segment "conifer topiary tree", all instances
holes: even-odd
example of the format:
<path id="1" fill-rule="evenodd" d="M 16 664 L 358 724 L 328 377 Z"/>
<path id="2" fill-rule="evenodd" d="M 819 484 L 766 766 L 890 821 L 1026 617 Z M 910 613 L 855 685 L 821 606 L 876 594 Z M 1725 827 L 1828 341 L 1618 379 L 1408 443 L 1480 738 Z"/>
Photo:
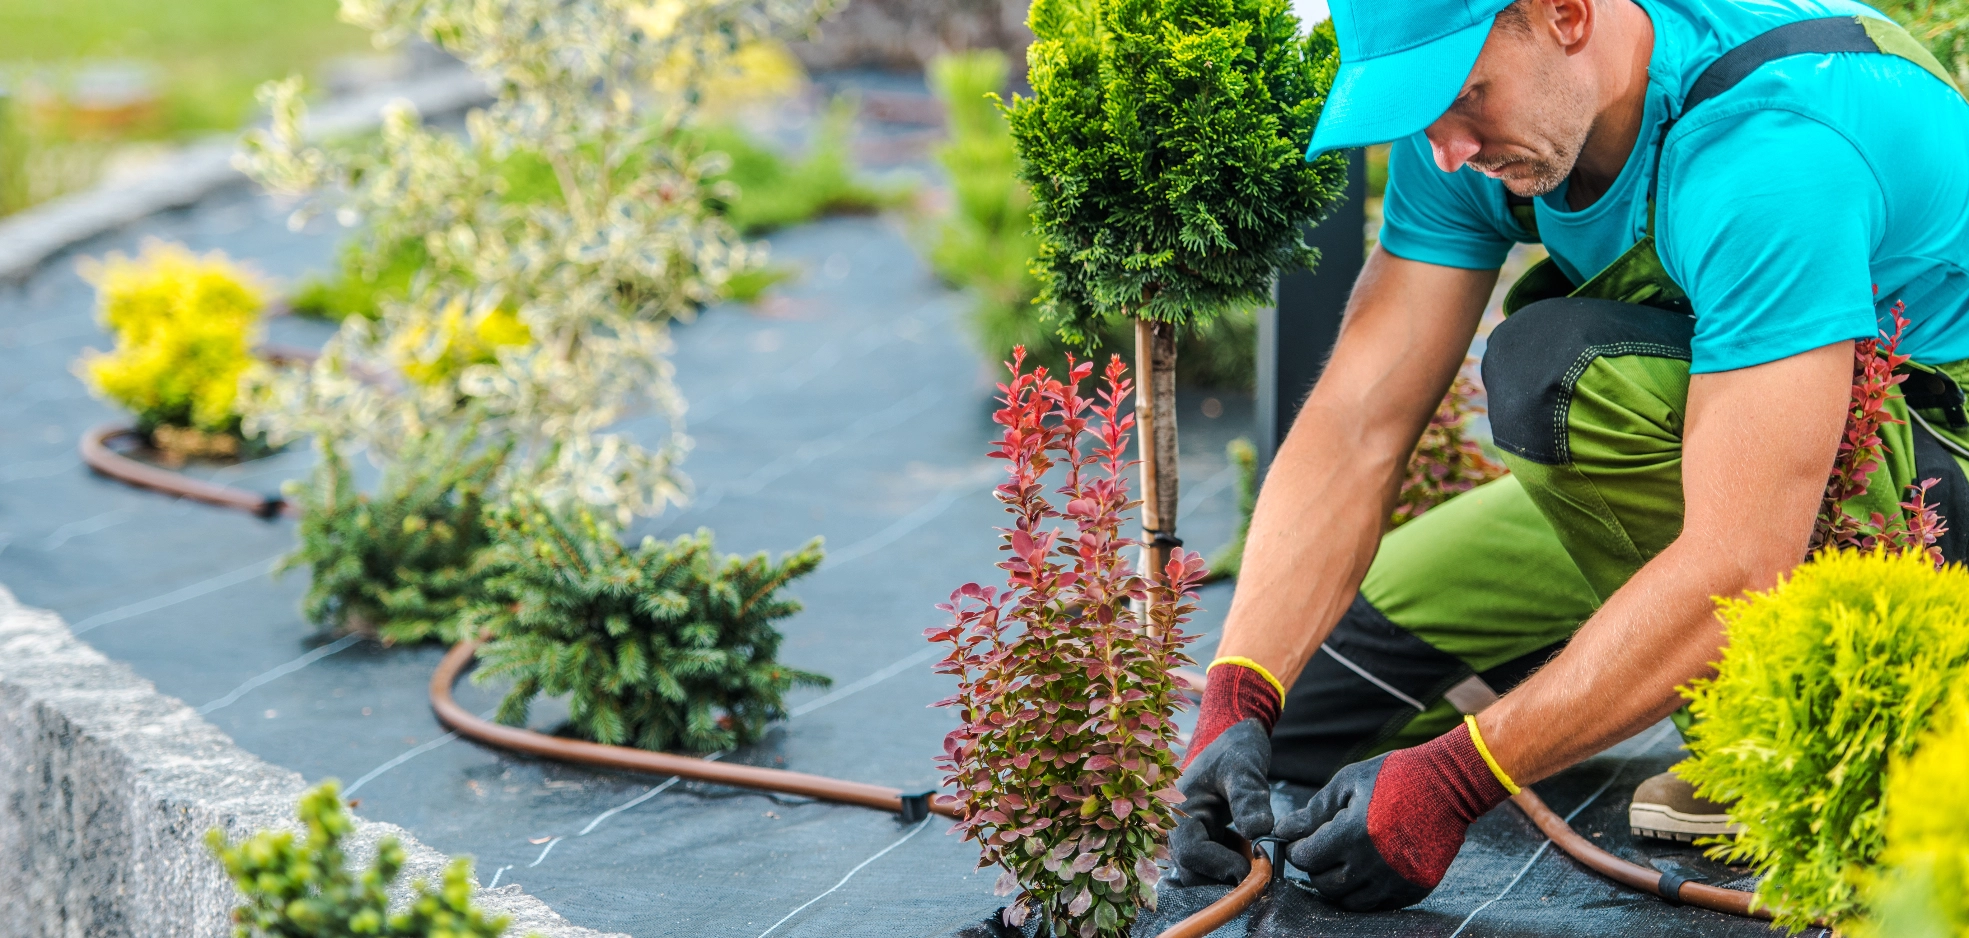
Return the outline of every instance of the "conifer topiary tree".
<path id="1" fill-rule="evenodd" d="M 506 677 L 516 681 L 497 712 L 500 722 L 522 724 L 537 694 L 570 694 L 570 721 L 577 734 L 597 742 L 704 753 L 756 740 L 770 721 L 784 717 L 783 694 L 794 686 L 825 686 L 829 679 L 776 662 L 781 636 L 772 624 L 800 610 L 800 603 L 780 593 L 788 582 L 817 568 L 824 557 L 818 539 L 773 563 L 763 552 L 750 558 L 717 555 L 708 529 L 666 543 L 647 538 L 634 550 L 623 547 L 610 528 L 584 511 L 557 513 L 527 502 L 499 514 L 494 545 L 486 558 L 484 587 L 468 618 L 472 628 L 491 631 L 475 681 Z"/>
<path id="2" fill-rule="evenodd" d="M 1041 242 L 1036 268 L 1042 282 L 1041 303 L 1067 339 L 1085 343 L 1109 320 L 1135 319 L 1145 526 L 1156 543 L 1148 568 L 1161 571 L 1174 535 L 1177 495 L 1174 370 L 1177 327 L 1214 318 L 1233 306 L 1268 304 L 1276 274 L 1316 260 L 1301 238 L 1303 226 L 1321 217 L 1342 191 L 1347 164 L 1337 153 L 1309 163 L 1303 157 L 1337 65 L 1337 43 L 1328 24 L 1303 37 L 1288 0 L 1035 0 L 1028 21 L 1038 41 L 1028 51 L 1031 98 L 1015 97 L 1007 112 L 1023 165 L 1020 175 L 1034 188 L 1033 221 Z"/>
<path id="3" fill-rule="evenodd" d="M 304 794 L 297 813 L 308 834 L 298 843 L 292 831 L 263 831 L 238 844 L 230 844 L 219 829 L 208 831 L 207 842 L 246 901 L 233 912 L 235 938 L 338 938 L 361 935 L 379 938 L 499 938 L 509 921 L 503 916 L 489 918 L 471 902 L 470 863 L 461 857 L 449 865 L 437 892 L 419 880 L 402 910 L 391 914 L 389 889 L 400 873 L 406 855 L 396 838 L 381 839 L 372 866 L 359 874 L 349 868 L 341 844 L 355 827 L 340 798 L 338 782 L 330 780 Z"/>
<path id="4" fill-rule="evenodd" d="M 320 440 L 321 457 L 307 486 L 290 486 L 290 494 L 300 508 L 299 547 L 280 562 L 277 572 L 308 566 L 313 579 L 302 605 L 306 617 L 326 630 L 369 633 L 387 643 L 414 642 L 435 638 L 450 642 L 465 637 L 458 623 L 476 584 L 475 560 L 491 539 L 485 522 L 486 494 L 510 451 L 511 442 L 473 452 L 477 434 L 469 429 L 448 434 L 435 430 L 405 445 L 387 469 L 375 496 L 361 492 L 339 447 L 330 440 Z"/>

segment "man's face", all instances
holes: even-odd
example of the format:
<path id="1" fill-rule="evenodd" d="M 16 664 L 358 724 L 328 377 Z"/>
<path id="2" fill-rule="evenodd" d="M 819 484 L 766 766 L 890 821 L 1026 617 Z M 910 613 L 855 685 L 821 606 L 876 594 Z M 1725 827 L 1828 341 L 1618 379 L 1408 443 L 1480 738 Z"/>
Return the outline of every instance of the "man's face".
<path id="1" fill-rule="evenodd" d="M 1530 24 L 1499 23 L 1493 30 L 1460 94 L 1448 111 L 1425 131 L 1440 169 L 1452 173 L 1467 164 L 1503 182 L 1508 190 L 1520 196 L 1542 195 L 1556 189 L 1571 173 L 1595 120 L 1595 101 L 1573 59 L 1540 24 L 1541 10 L 1534 4 Z"/>

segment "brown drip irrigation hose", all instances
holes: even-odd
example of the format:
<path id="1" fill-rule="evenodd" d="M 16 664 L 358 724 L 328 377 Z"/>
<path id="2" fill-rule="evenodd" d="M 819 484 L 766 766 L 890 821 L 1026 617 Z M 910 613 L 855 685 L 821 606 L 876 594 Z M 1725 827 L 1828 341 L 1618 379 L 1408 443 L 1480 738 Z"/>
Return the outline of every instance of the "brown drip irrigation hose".
<path id="1" fill-rule="evenodd" d="M 171 470 L 141 462 L 123 455 L 110 447 L 109 442 L 120 437 L 136 437 L 135 429 L 106 423 L 93 428 L 83 435 L 78 445 L 79 455 L 87 466 L 98 473 L 134 486 L 218 506 L 239 509 L 263 518 L 279 515 L 294 517 L 296 513 L 283 497 L 192 478 Z M 309 364 L 319 355 L 311 349 L 267 343 L 258 349 L 258 355 L 273 365 Z"/>
<path id="2" fill-rule="evenodd" d="M 1510 798 L 1546 837 L 1577 862 L 1602 876 L 1635 890 L 1656 895 L 1671 904 L 1692 906 L 1739 916 L 1766 919 L 1772 918 L 1770 910 L 1751 907 L 1752 893 L 1689 881 L 1680 876 L 1630 862 L 1601 849 L 1573 830 L 1565 820 L 1552 810 L 1528 787 Z"/>
<path id="3" fill-rule="evenodd" d="M 957 817 L 949 798 L 928 794 L 911 796 L 893 788 L 841 780 L 799 772 L 724 763 L 633 748 L 566 739 L 487 721 L 456 704 L 451 689 L 472 661 L 478 642 L 469 639 L 455 644 L 441 660 L 429 683 L 429 697 L 438 721 L 460 735 L 491 746 L 577 764 L 661 774 L 868 807 L 901 815 L 906 822 L 926 819 L 927 813 Z M 1162 932 L 1157 938 L 1200 938 L 1239 915 L 1263 892 L 1270 879 L 1271 867 L 1263 852 L 1247 848 L 1253 867 L 1244 880 L 1226 896 Z"/>
<path id="4" fill-rule="evenodd" d="M 137 434 L 133 429 L 112 424 L 94 427 L 84 434 L 79 444 L 79 453 L 85 464 L 95 471 L 128 484 L 218 506 L 239 509 L 263 518 L 279 515 L 294 516 L 294 510 L 279 496 L 192 478 L 177 472 L 144 463 L 119 453 L 108 445 L 111 440 Z"/>

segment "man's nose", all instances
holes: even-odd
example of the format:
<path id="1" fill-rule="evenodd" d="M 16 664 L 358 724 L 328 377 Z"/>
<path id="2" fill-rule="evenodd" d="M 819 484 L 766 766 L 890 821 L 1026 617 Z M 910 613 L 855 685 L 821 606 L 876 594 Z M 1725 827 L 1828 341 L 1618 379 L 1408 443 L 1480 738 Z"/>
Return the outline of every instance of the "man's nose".
<path id="1" fill-rule="evenodd" d="M 1437 125 L 1433 125 L 1426 131 L 1436 163 L 1443 172 L 1452 173 L 1463 167 L 1467 160 L 1479 152 L 1481 145 L 1471 134 L 1444 126 L 1440 120 Z"/>

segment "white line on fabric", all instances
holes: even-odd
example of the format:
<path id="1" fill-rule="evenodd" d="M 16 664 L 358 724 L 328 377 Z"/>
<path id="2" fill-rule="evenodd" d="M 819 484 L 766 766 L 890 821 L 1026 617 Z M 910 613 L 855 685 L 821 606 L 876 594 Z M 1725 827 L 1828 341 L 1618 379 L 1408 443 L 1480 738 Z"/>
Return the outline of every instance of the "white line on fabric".
<path id="1" fill-rule="evenodd" d="M 428 742 L 419 745 L 393 758 L 367 773 L 340 793 L 345 798 L 379 776 L 429 751 L 433 750 L 459 738 L 459 734 L 453 730 Z M 488 719 L 498 711 L 495 707 L 479 714 L 481 719 Z"/>
<path id="2" fill-rule="evenodd" d="M 940 516 L 959 500 L 989 483 L 989 477 L 979 478 L 983 473 L 972 473 L 973 477 L 946 487 L 933 499 L 880 531 L 838 552 L 832 552 L 825 558 L 824 567 L 831 568 L 840 566 L 881 550 Z M 996 475 L 996 467 L 987 467 L 994 470 L 991 475 Z"/>
<path id="3" fill-rule="evenodd" d="M 1418 710 L 1426 712 L 1428 708 L 1418 700 L 1404 693 L 1359 665 L 1335 651 L 1327 643 L 1322 643 L 1321 648 L 1338 662 L 1378 687 Z"/>
<path id="4" fill-rule="evenodd" d="M 780 920 L 760 934 L 757 938 L 765 938 L 780 926 L 820 900 L 838 890 L 864 868 L 883 856 L 900 846 L 918 833 L 928 824 L 930 819 L 926 818 L 897 840 L 864 861 L 851 870 L 834 886 L 790 912 Z"/>
<path id="5" fill-rule="evenodd" d="M 196 712 L 205 715 L 236 702 L 240 697 L 254 689 L 281 677 L 299 670 L 321 659 L 339 652 L 359 642 L 363 637 L 358 634 L 350 634 L 330 644 L 319 647 L 299 657 L 250 679 L 226 695 L 199 707 Z"/>
<path id="6" fill-rule="evenodd" d="M 153 598 L 107 611 L 84 619 L 72 625 L 71 634 L 80 634 L 97 627 L 154 611 L 226 588 L 268 574 L 280 558 L 276 555 L 249 565 L 187 586 Z"/>
<path id="7" fill-rule="evenodd" d="M 1652 749 L 1673 728 L 1673 724 L 1665 724 L 1639 746 L 1636 752 L 1623 760 L 1600 786 L 1584 801 L 1563 817 L 1569 823 L 1608 790 L 1625 771 L 1634 759 Z M 1537 863 L 1553 843 L 1547 838 L 1499 894 L 1486 901 L 1473 910 L 1448 938 L 1457 938 L 1480 913 L 1507 895 Z"/>
<path id="8" fill-rule="evenodd" d="M 341 793 L 345 797 L 351 795 L 377 777 L 402 764 L 420 755 L 449 743 L 457 739 L 459 735 L 455 731 L 444 734 L 432 740 L 417 746 L 389 760 L 358 779 Z"/>
<path id="9" fill-rule="evenodd" d="M 546 844 L 539 857 L 532 863 L 528 865 L 528 868 L 536 867 L 542 863 L 554 847 L 565 838 L 563 837 L 555 837 Z"/>
<path id="10" fill-rule="evenodd" d="M 74 538 L 97 532 L 131 520 L 135 513 L 133 509 L 119 508 L 84 519 L 63 524 L 52 532 L 44 541 L 41 549 L 51 552 L 59 549 Z"/>
<path id="11" fill-rule="evenodd" d="M 653 787 L 630 801 L 602 813 L 589 822 L 576 836 L 585 836 L 610 817 L 639 805 L 682 781 L 682 775 L 673 777 Z M 715 752 L 704 757 L 705 761 L 716 761 L 722 758 L 725 752 Z"/>
<path id="12" fill-rule="evenodd" d="M 839 431 L 803 444 L 792 453 L 769 462 L 729 489 L 716 489 L 678 515 L 708 510 L 718 504 L 728 494 L 744 497 L 756 494 L 774 481 L 802 467 L 875 433 L 895 426 L 925 410 L 945 395 L 939 388 L 925 388 L 879 412 L 865 416 Z"/>
<path id="13" fill-rule="evenodd" d="M 792 709 L 788 713 L 788 719 L 796 718 L 864 690 L 927 661 L 943 650 L 935 646 L 922 650 L 854 682 Z"/>
<path id="14" fill-rule="evenodd" d="M 1232 463 L 1206 480 L 1183 499 L 1178 511 L 1178 522 L 1190 517 L 1195 506 L 1213 497 L 1229 485 L 1236 478 L 1238 467 L 1236 463 Z"/>
<path id="15" fill-rule="evenodd" d="M 483 888 L 488 890 L 496 888 L 500 879 L 504 872 L 513 868 L 511 864 L 500 867 L 497 871 L 489 884 Z"/>

